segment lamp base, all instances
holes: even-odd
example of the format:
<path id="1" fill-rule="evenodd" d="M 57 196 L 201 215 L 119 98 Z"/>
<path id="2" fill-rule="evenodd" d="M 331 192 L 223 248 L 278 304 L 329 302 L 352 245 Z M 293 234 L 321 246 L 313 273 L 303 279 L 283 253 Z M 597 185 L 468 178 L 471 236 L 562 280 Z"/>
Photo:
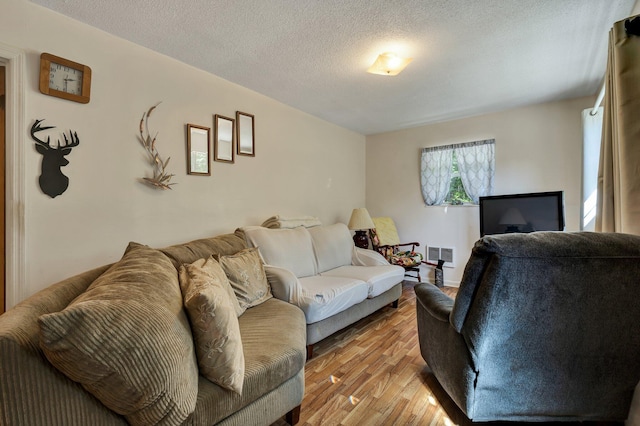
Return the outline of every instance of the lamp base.
<path id="1" fill-rule="evenodd" d="M 356 230 L 354 235 L 353 238 L 355 246 L 360 248 L 367 249 L 368 249 L 369 243 L 368 238 L 366 234 L 366 231 L 362 230 Z"/>

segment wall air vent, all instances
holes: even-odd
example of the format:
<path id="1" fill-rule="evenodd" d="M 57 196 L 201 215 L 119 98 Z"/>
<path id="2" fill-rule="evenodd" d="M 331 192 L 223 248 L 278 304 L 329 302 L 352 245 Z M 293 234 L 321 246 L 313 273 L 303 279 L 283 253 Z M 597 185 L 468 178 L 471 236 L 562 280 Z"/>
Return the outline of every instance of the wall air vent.
<path id="1" fill-rule="evenodd" d="M 445 260 L 444 267 L 455 267 L 455 248 L 437 247 L 427 246 L 427 261 L 431 263 L 436 263 L 440 260 Z"/>
<path id="2" fill-rule="evenodd" d="M 441 248 L 440 253 L 441 259 L 448 263 L 452 264 L 453 262 L 453 248 Z"/>
<path id="3" fill-rule="evenodd" d="M 438 247 L 428 247 L 427 252 L 427 260 L 431 262 L 437 262 L 440 258 L 440 248 Z"/>

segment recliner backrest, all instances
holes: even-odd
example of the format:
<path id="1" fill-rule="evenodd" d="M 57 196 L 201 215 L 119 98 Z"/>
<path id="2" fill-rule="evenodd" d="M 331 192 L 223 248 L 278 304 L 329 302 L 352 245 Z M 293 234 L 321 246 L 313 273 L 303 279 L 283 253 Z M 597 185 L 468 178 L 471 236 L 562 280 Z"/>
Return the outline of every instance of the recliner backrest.
<path id="1" fill-rule="evenodd" d="M 609 259 L 610 268 L 598 269 L 593 265 L 589 266 L 589 276 L 595 277 L 595 273 L 604 275 L 598 286 L 615 291 L 607 284 L 615 278 L 607 269 L 615 269 L 616 262 L 633 262 L 640 258 L 640 236 L 616 233 L 566 232 L 535 232 L 528 234 L 510 234 L 486 236 L 476 242 L 465 268 L 451 317 L 451 323 L 459 333 L 465 322 L 470 306 L 477 296 L 478 288 L 483 284 L 495 288 L 495 279 L 506 280 L 506 284 L 517 286 L 529 281 L 534 281 L 539 287 L 544 281 L 549 285 L 557 279 L 561 262 L 569 267 L 580 259 L 589 263 L 598 259 Z M 496 269 L 497 265 L 492 265 L 500 259 L 504 262 L 508 259 L 518 263 L 519 271 L 511 270 L 512 277 L 505 277 L 506 265 Z M 544 270 L 531 269 L 534 263 L 543 262 L 548 261 Z M 633 276 L 624 273 L 624 279 L 630 279 L 635 282 Z M 555 273 L 550 269 L 555 264 Z"/>

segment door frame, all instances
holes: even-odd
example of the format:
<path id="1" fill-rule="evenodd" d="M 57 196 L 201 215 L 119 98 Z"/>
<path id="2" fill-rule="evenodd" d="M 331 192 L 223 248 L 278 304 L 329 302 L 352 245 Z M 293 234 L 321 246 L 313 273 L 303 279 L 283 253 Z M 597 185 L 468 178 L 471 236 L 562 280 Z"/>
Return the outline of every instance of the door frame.
<path id="1" fill-rule="evenodd" d="M 29 295 L 29 288 L 25 280 L 26 272 L 26 246 L 25 207 L 25 149 L 26 145 L 25 110 L 26 88 L 26 54 L 23 50 L 4 44 L 0 42 L 0 60 L 6 68 L 6 124 L 5 179 L 6 183 L 5 204 L 5 245 L 6 249 L 5 268 L 5 281 L 6 285 L 5 302 L 7 310 Z"/>
<path id="2" fill-rule="evenodd" d="M 2 229 L 0 247 L 0 276 L 1 283 L 0 304 L 0 314 L 6 312 L 6 302 L 5 304 L 6 292 L 5 261 L 6 257 L 5 253 L 6 247 L 5 234 L 6 230 L 5 219 L 5 185 L 6 181 L 5 170 L 6 164 L 5 157 L 6 145 L 5 122 L 6 112 L 5 114 L 6 104 L 5 96 L 6 90 L 6 68 L 3 62 L 0 62 L 0 193 L 3 198 L 0 207 L 0 222 Z"/>

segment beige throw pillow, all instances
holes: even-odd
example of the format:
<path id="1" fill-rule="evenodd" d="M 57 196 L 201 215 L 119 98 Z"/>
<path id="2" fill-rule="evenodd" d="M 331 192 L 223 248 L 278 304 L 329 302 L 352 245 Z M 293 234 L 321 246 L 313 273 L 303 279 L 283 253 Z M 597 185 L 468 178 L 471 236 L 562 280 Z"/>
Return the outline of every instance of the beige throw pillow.
<path id="1" fill-rule="evenodd" d="M 225 272 L 235 293 L 241 308 L 245 309 L 251 307 L 256 306 L 271 298 L 272 296 L 271 290 L 265 274 L 264 267 L 257 248 L 249 248 L 232 255 L 216 257 Z"/>
<path id="2" fill-rule="evenodd" d="M 198 370 L 190 327 L 183 309 L 177 271 L 167 257 L 159 251 L 131 242 L 123 257 L 95 281 L 63 311 L 39 317 L 41 347 L 51 363 L 71 379 L 79 383 L 110 409 L 122 415 L 133 425 L 164 424 L 181 424 L 195 409 L 198 387 Z"/>
<path id="3" fill-rule="evenodd" d="M 195 343 L 200 373 L 209 380 L 225 388 L 241 394 L 243 385 L 245 366 L 238 317 L 241 312 L 234 293 L 222 268 L 216 260 L 211 257 L 189 264 L 183 264 L 180 269 L 180 284 L 186 309 L 190 320 Z"/>

